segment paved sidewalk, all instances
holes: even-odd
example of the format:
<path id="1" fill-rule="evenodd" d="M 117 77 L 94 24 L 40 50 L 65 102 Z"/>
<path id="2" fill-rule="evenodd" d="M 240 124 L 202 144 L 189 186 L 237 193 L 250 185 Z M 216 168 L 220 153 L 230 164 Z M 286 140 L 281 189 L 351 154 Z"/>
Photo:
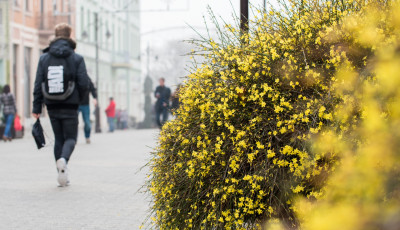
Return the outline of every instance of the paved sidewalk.
<path id="1" fill-rule="evenodd" d="M 52 132 L 50 126 L 45 124 L 45 132 L 51 136 L 47 138 L 48 146 L 38 151 L 30 134 L 26 133 L 24 139 L 16 140 L 10 143 L 0 142 L 0 230 L 7 229 L 48 230 L 69 229 L 73 230 L 88 229 L 92 230 L 109 229 L 115 230 L 138 229 L 147 215 L 149 204 L 149 198 L 145 194 L 137 192 L 144 183 L 149 168 L 139 169 L 149 161 L 151 149 L 155 146 L 158 130 L 143 130 L 117 131 L 113 133 L 92 134 L 92 144 L 86 145 L 82 132 L 79 136 L 79 140 L 69 165 L 71 185 L 67 187 L 57 187 L 57 173 L 52 151 L 53 141 Z"/>

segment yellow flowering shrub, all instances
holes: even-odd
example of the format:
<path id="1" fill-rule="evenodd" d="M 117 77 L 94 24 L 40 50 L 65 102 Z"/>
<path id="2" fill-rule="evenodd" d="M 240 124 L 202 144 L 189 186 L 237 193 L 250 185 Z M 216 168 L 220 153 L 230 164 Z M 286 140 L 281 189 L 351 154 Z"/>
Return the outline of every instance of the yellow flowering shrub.
<path id="1" fill-rule="evenodd" d="M 277 218 L 288 228 L 298 226 L 293 204 L 295 196 L 318 198 L 330 171 L 337 165 L 335 151 L 325 150 L 315 151 L 309 141 L 327 128 L 332 127 L 341 135 L 346 135 L 362 116 L 358 108 L 354 108 L 350 118 L 337 121 L 340 104 L 353 99 L 338 93 L 337 86 L 347 92 L 353 89 L 343 88 L 337 74 L 344 64 L 348 66 L 347 70 L 365 69 L 367 59 L 374 51 L 361 42 L 353 42 L 351 46 L 343 46 L 350 38 L 332 29 L 341 24 L 342 17 L 357 13 L 371 1 L 351 0 L 292 0 L 280 10 L 270 10 L 252 22 L 249 34 L 242 34 L 229 24 L 221 30 L 219 41 L 210 40 L 199 43 L 206 61 L 189 76 L 180 92 L 181 108 L 176 112 L 177 118 L 164 126 L 159 139 L 159 144 L 150 163 L 151 171 L 148 187 L 154 199 L 152 209 L 154 213 L 153 222 L 159 229 L 261 229 L 266 221 Z"/>
<path id="2" fill-rule="evenodd" d="M 327 130 L 317 138 L 314 144 L 316 151 L 323 152 L 329 151 L 337 153 L 341 160 L 339 165 L 328 181 L 322 196 L 316 201 L 300 199 L 296 206 L 302 224 L 302 229 L 329 230 L 343 229 L 354 230 L 389 230 L 400 229 L 400 77 L 400 6 L 398 1 L 388 1 L 383 5 L 374 5 L 374 7 L 367 7 L 359 13 L 347 17 L 341 25 L 333 27 L 330 37 L 331 41 L 341 41 L 342 46 L 350 48 L 356 53 L 366 49 L 371 52 L 362 59 L 365 64 L 365 68 L 357 68 L 349 63 L 345 57 L 341 62 L 337 76 L 337 89 L 334 94 L 346 99 L 337 107 L 335 119 L 338 123 L 346 123 L 348 119 L 352 117 L 355 111 L 360 111 L 360 119 L 355 126 L 349 126 L 349 131 L 342 135 L 335 130 Z"/>

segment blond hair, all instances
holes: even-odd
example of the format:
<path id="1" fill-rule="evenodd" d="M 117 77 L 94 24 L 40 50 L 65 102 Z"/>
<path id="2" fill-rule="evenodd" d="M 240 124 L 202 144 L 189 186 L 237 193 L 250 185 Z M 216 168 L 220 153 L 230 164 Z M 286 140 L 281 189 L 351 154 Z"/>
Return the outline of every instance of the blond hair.
<path id="1" fill-rule="evenodd" d="M 71 34 L 72 29 L 71 26 L 65 23 L 60 23 L 55 26 L 55 37 L 64 37 L 69 38 Z"/>

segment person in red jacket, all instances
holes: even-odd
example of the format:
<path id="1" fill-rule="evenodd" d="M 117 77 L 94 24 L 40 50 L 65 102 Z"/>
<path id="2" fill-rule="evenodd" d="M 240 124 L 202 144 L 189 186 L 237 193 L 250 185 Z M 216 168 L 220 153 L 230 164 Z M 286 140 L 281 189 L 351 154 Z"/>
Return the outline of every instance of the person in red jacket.
<path id="1" fill-rule="evenodd" d="M 114 131 L 114 127 L 115 111 L 116 105 L 113 99 L 113 97 L 110 97 L 110 103 L 105 111 L 106 113 L 107 119 L 109 126 L 109 132 L 113 132 Z"/>

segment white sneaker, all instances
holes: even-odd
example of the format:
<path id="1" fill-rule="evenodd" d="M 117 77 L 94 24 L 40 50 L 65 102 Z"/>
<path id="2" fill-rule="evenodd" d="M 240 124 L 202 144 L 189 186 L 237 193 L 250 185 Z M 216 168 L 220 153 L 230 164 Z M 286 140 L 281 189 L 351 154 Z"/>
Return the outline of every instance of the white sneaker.
<path id="1" fill-rule="evenodd" d="M 69 182 L 68 177 L 68 173 L 66 160 L 64 158 L 60 158 L 56 163 L 58 171 L 58 183 L 59 183 L 61 187 L 66 186 L 67 186 Z"/>

